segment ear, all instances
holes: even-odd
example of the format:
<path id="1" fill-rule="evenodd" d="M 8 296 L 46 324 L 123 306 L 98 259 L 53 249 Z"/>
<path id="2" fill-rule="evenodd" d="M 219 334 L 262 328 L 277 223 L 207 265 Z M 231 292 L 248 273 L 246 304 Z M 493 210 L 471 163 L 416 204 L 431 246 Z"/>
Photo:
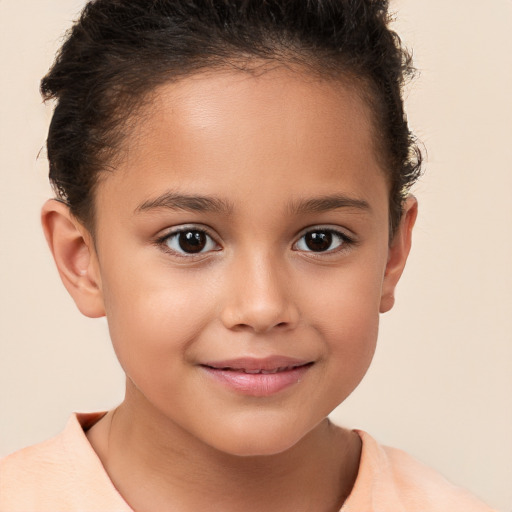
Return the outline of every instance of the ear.
<path id="1" fill-rule="evenodd" d="M 43 229 L 62 281 L 67 290 L 71 295 L 80 311 L 85 315 L 93 318 L 100 317 L 105 315 L 98 262 L 92 237 L 89 232 L 71 213 L 68 206 L 57 200 L 52 199 L 47 201 L 43 207 L 41 217 Z"/>
<path id="2" fill-rule="evenodd" d="M 394 295 L 395 289 L 404 269 L 406 261 L 410 251 L 412 239 L 412 232 L 417 215 L 418 205 L 416 198 L 411 195 L 406 199 L 401 220 L 389 248 L 387 264 L 383 281 L 382 292 L 380 306 L 380 312 L 384 313 L 388 311 L 393 307 L 395 300 Z"/>

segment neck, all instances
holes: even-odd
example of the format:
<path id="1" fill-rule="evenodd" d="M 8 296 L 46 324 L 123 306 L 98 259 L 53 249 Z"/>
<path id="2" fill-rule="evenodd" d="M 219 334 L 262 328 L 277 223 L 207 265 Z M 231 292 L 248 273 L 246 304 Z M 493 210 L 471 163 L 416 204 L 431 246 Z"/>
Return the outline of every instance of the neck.
<path id="1" fill-rule="evenodd" d="M 357 434 L 335 426 L 326 419 L 291 448 L 280 454 L 242 457 L 222 452 L 202 442 L 146 405 L 141 414 L 141 403 L 134 404 L 128 396 L 122 405 L 109 413 L 87 433 L 88 438 L 117 489 L 135 511 L 143 510 L 147 512 L 172 510 L 182 512 L 210 509 L 215 502 L 215 509 L 224 512 L 263 510 L 285 512 L 315 510 L 321 512 L 337 512 L 352 489 L 357 473 L 360 455 L 360 441 Z"/>

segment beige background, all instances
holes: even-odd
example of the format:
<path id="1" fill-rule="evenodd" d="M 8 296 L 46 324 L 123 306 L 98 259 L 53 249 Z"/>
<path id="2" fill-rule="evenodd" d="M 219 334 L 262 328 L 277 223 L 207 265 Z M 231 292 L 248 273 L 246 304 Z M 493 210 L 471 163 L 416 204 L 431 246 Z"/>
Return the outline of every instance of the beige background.
<path id="1" fill-rule="evenodd" d="M 422 206 L 413 252 L 401 286 L 396 309 L 383 317 L 380 342 L 372 369 L 359 389 L 333 415 L 336 421 L 367 430 L 384 443 L 402 447 L 501 510 L 512 512 L 512 67 L 512 2 L 508 0 L 401 0 L 392 4 L 398 13 L 397 29 L 413 51 L 422 76 L 409 90 L 407 105 L 411 124 L 429 149 L 427 173 L 415 190 Z M 0 0 L 0 351 L 0 455 L 58 433 L 71 411 L 107 409 L 122 400 L 123 378 L 109 343 L 105 321 L 82 318 L 61 286 L 39 227 L 39 207 L 49 194 L 44 156 L 36 160 L 45 138 L 50 109 L 42 106 L 38 94 L 38 81 L 49 66 L 62 33 L 84 2 L 77 0 Z"/>

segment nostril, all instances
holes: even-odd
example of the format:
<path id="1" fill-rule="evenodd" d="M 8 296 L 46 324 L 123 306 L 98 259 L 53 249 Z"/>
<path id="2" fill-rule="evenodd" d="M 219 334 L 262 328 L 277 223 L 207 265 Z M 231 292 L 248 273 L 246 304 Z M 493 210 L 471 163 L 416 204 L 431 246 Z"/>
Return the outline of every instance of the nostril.
<path id="1" fill-rule="evenodd" d="M 226 303 L 220 312 L 220 319 L 225 326 L 229 329 L 238 331 L 249 330 L 259 333 L 265 333 L 273 329 L 277 329 L 283 332 L 288 329 L 294 328 L 299 318 L 299 313 L 294 304 L 285 297 L 278 296 L 277 293 L 274 297 L 260 296 L 259 290 L 255 291 L 252 289 L 244 297 L 242 294 L 232 295 L 228 303 Z"/>

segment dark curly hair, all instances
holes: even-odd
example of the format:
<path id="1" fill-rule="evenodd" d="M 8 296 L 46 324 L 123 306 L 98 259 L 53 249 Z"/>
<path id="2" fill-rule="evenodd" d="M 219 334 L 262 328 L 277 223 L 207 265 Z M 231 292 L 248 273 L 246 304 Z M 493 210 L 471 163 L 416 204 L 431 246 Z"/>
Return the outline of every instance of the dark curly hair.
<path id="1" fill-rule="evenodd" d="M 410 55 L 402 46 L 399 38 L 389 27 L 388 1 L 383 0 L 91 0 L 85 7 L 79 19 L 70 30 L 53 66 L 40 84 L 43 98 L 57 100 L 47 140 L 51 182 L 58 197 L 69 205 L 72 213 L 92 231 L 94 226 L 94 191 L 101 173 L 108 170 L 138 109 L 158 85 L 217 67 L 235 66 L 249 68 L 251 61 L 272 61 L 286 64 L 297 63 L 309 71 L 330 78 L 348 81 L 358 85 L 373 114 L 376 145 L 390 184 L 390 232 L 391 236 L 401 217 L 404 198 L 421 171 L 421 153 L 409 129 L 403 106 L 402 91 L 404 83 L 414 72 Z"/>

